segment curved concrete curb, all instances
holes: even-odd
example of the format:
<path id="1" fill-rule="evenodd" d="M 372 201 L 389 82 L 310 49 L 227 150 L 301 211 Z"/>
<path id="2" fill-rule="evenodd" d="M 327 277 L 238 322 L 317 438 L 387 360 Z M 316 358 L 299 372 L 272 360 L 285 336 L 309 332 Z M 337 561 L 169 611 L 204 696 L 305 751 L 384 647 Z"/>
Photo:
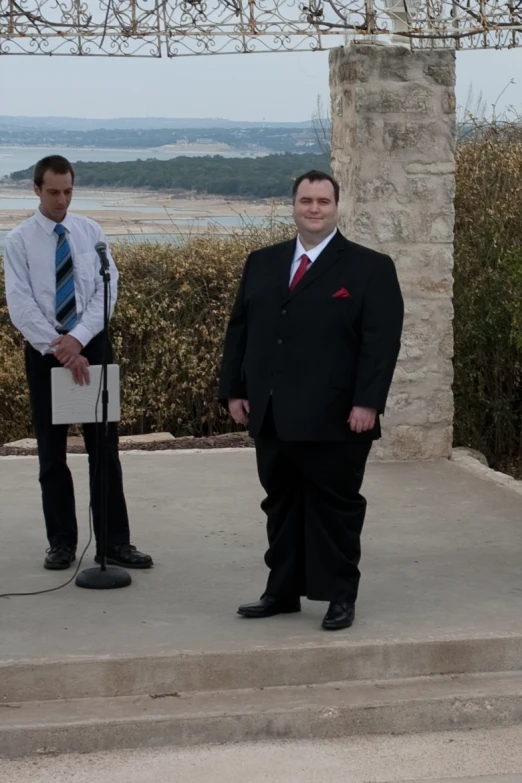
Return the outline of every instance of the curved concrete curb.
<path id="1" fill-rule="evenodd" d="M 471 455 L 470 451 L 466 449 L 457 449 L 452 450 L 451 462 L 471 472 L 475 475 L 486 480 L 491 481 L 498 485 L 513 490 L 522 496 L 522 482 L 504 473 L 494 470 L 488 466 L 483 464 L 479 459 Z"/>

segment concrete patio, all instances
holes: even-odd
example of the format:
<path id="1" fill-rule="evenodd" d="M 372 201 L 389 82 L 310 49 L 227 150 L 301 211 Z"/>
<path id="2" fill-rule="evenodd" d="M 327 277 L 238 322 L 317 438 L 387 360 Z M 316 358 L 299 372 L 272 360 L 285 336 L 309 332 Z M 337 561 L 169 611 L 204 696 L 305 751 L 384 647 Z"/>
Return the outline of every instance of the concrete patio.
<path id="1" fill-rule="evenodd" d="M 135 543 L 155 556 L 154 570 L 133 573 L 133 585 L 121 591 L 89 592 L 72 585 L 50 594 L 1 600 L 0 698 L 15 709 L 0 710 L 0 755 L 20 757 L 47 746 L 59 750 L 107 750 L 117 741 L 121 747 L 249 740 L 258 736 L 301 737 L 343 736 L 347 734 L 511 725 L 522 720 L 522 496 L 520 485 L 488 470 L 468 457 L 432 463 L 370 463 L 364 489 L 370 503 L 364 535 L 363 578 L 356 622 L 350 631 L 327 635 L 318 627 L 326 606 L 305 601 L 302 613 L 255 622 L 236 616 L 237 603 L 258 597 L 264 588 L 264 523 L 252 450 L 122 453 L 122 459 Z M 42 570 L 45 543 L 35 457 L 0 458 L 3 544 L 0 553 L 0 593 L 39 590 L 60 585 L 72 572 L 53 573 Z M 70 456 L 76 487 L 82 546 L 88 538 L 86 457 Z M 92 547 L 84 565 L 92 565 Z M 155 729 L 143 730 L 142 719 Z M 294 718 L 284 719 L 287 707 Z"/>

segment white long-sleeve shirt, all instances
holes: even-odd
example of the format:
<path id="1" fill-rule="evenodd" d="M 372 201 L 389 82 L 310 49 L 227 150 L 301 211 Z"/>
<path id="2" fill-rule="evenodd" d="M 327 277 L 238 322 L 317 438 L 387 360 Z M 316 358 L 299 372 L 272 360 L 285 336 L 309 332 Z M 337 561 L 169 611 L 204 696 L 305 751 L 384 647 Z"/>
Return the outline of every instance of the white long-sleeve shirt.
<path id="1" fill-rule="evenodd" d="M 290 281 L 291 282 L 299 266 L 302 255 L 306 254 L 310 260 L 310 266 L 312 265 L 320 254 L 326 247 L 336 234 L 338 229 L 337 228 L 319 244 L 309 250 L 305 250 L 302 244 L 299 235 L 297 238 L 293 261 L 291 266 Z"/>
<path id="2" fill-rule="evenodd" d="M 52 352 L 48 345 L 59 336 L 60 325 L 56 318 L 56 269 L 55 256 L 58 237 L 54 230 L 56 223 L 46 217 L 38 210 L 34 215 L 25 221 L 7 235 L 4 248 L 4 259 L 6 298 L 10 317 L 14 325 L 34 348 L 43 354 Z M 73 261 L 75 292 L 78 323 L 69 333 L 85 347 L 103 328 L 103 281 L 100 272 L 99 258 L 95 250 L 96 242 L 107 242 L 101 227 L 94 220 L 69 212 L 61 223 L 66 229 Z M 109 250 L 108 253 L 111 275 L 111 316 L 116 301 L 118 273 Z"/>

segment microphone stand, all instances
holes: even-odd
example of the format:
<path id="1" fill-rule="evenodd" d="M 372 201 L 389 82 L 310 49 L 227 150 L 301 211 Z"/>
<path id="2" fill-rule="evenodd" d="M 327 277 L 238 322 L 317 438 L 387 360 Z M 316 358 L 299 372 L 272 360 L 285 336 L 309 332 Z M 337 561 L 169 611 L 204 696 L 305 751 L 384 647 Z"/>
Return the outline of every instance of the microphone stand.
<path id="1" fill-rule="evenodd" d="M 132 579 L 128 572 L 119 566 L 107 566 L 106 560 L 107 546 L 107 491 L 108 487 L 107 474 L 108 432 L 108 405 L 107 362 L 109 347 L 109 306 L 108 297 L 110 278 L 110 268 L 105 246 L 100 243 L 96 247 L 101 263 L 100 274 L 103 278 L 104 288 L 104 314 L 102 368 L 102 417 L 101 440 L 99 453 L 101 476 L 100 486 L 101 498 L 101 512 L 99 536 L 99 543 L 100 567 L 94 567 L 86 569 L 79 573 L 76 578 L 76 585 L 88 589 L 113 589 L 125 587 L 131 584 Z M 91 493 L 95 487 L 91 486 Z"/>

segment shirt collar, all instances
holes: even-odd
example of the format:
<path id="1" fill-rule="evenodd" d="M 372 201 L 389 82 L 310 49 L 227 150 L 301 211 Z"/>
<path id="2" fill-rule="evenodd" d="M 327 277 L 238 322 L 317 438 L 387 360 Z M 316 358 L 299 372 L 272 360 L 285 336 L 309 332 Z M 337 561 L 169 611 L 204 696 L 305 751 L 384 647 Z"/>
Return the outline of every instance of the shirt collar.
<path id="1" fill-rule="evenodd" d="M 295 260 L 299 258 L 304 254 L 306 254 L 312 264 L 338 232 L 336 227 L 333 232 L 329 235 L 319 244 L 309 250 L 305 250 L 301 242 L 299 235 L 297 237 L 294 259 Z"/>
<path id="2" fill-rule="evenodd" d="M 52 235 L 57 224 L 45 216 L 44 216 L 39 207 L 36 211 L 35 216 L 36 220 L 49 235 Z M 69 214 L 67 213 L 64 219 L 61 224 L 62 224 L 69 233 L 71 229 L 71 223 Z"/>

